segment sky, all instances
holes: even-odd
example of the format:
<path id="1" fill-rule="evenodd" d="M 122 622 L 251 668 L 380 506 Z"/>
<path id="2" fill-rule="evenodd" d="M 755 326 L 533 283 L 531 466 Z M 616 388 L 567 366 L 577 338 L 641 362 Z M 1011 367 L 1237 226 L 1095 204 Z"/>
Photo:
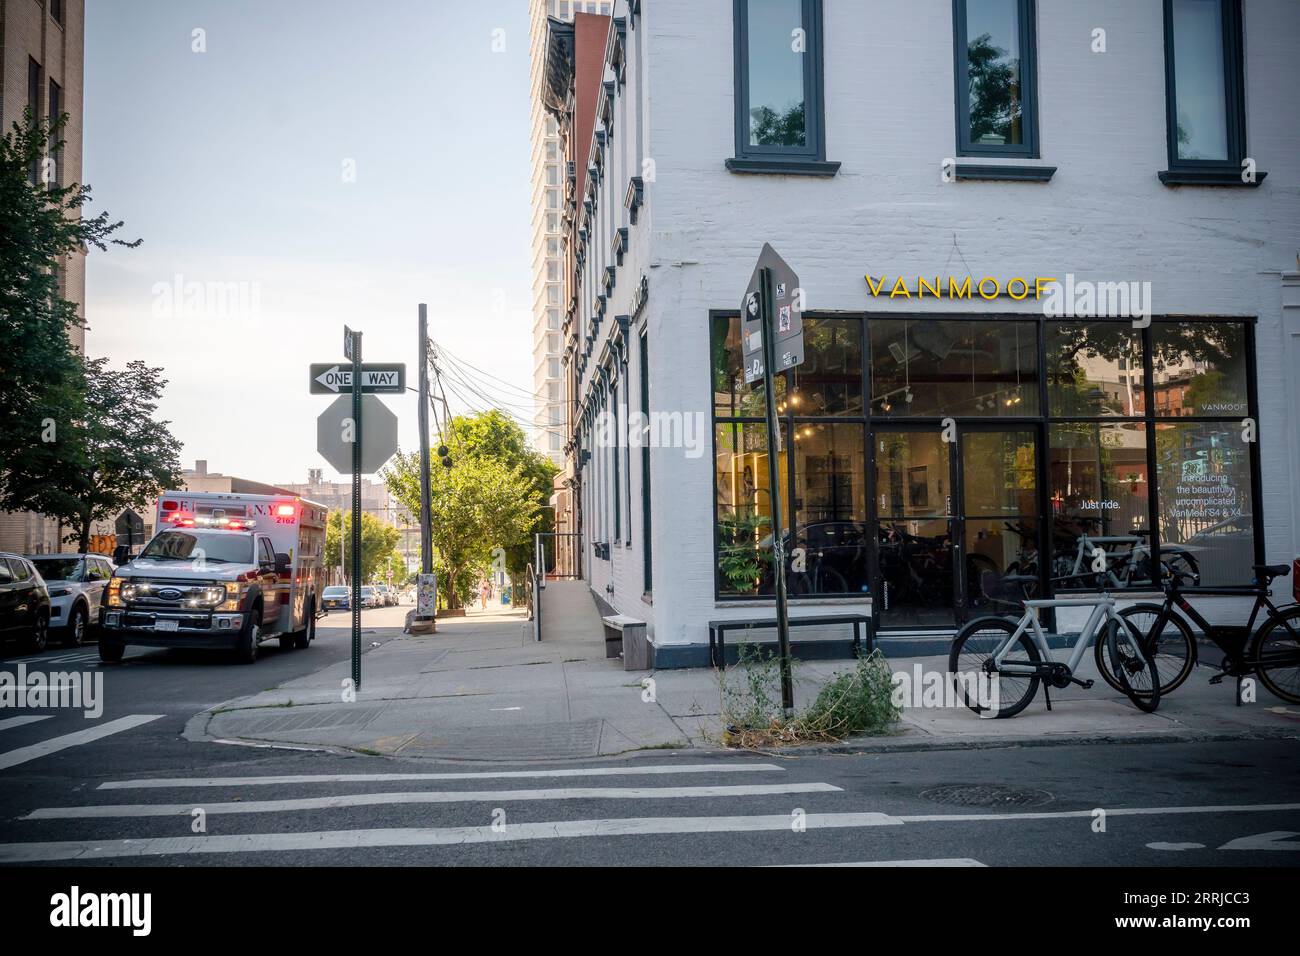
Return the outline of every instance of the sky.
<path id="1" fill-rule="evenodd" d="M 88 216 L 104 210 L 125 222 L 119 237 L 144 240 L 137 249 L 90 250 L 87 266 L 87 352 L 120 367 L 134 358 L 165 369 L 169 381 L 159 410 L 180 444 L 184 467 L 206 458 L 210 470 L 270 483 L 305 482 L 308 467 L 338 477 L 316 452 L 316 419 L 331 399 L 308 394 L 308 364 L 343 360 L 343 326 L 361 330 L 366 360 L 407 363 L 408 385 L 417 384 L 417 303 L 428 302 L 431 338 L 465 361 L 518 387 L 500 392 L 515 401 L 532 390 L 528 14 L 523 0 L 389 0 L 381 4 L 311 0 L 87 0 L 83 180 L 93 187 Z M 401 449 L 418 448 L 417 403 L 410 394 L 383 400 L 398 415 Z M 450 395 L 453 414 L 465 405 Z"/>

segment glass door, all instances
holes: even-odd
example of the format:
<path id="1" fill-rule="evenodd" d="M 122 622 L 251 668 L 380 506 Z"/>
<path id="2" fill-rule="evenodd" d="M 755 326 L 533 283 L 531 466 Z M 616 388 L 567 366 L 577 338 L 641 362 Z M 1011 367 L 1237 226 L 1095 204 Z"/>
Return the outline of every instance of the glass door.
<path id="1" fill-rule="evenodd" d="M 955 523 L 961 553 L 958 610 L 962 620 L 982 614 L 1019 612 L 1021 600 L 1041 594 L 1040 546 L 1041 529 L 1038 487 L 1038 427 L 1033 425 L 962 426 L 959 430 L 959 503 Z"/>
<path id="2" fill-rule="evenodd" d="M 956 583 L 953 572 L 955 456 L 938 427 L 915 426 L 903 429 L 876 427 L 872 437 L 872 459 L 874 479 L 873 531 L 876 545 L 873 593 L 879 629 L 901 629 L 955 626 Z"/>

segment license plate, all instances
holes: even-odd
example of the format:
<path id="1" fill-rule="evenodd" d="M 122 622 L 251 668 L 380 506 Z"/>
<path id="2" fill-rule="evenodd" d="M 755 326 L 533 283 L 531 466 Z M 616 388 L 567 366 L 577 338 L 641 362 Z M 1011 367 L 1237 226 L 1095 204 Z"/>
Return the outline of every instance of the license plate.
<path id="1" fill-rule="evenodd" d="M 154 630 L 158 631 L 174 632 L 178 630 L 179 622 L 172 620 L 155 620 Z"/>

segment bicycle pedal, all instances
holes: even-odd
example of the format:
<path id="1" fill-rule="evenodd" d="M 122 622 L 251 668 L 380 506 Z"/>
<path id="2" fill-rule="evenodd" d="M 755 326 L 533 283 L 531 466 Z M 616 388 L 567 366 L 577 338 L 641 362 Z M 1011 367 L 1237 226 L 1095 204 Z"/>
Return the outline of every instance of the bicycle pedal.
<path id="1" fill-rule="evenodd" d="M 1211 685 L 1218 685 L 1224 680 L 1227 675 L 1220 673 L 1211 677 L 1208 682 Z"/>
<path id="2" fill-rule="evenodd" d="M 1091 689 L 1094 685 L 1094 679 L 1078 680 L 1074 681 L 1079 684 L 1082 688 L 1087 689 Z"/>

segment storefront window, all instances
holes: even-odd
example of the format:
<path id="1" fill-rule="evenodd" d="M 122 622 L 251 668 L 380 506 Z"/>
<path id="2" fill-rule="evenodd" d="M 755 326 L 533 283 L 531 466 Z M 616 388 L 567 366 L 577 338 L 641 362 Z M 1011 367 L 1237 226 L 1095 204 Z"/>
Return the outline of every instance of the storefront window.
<path id="1" fill-rule="evenodd" d="M 1037 323 L 1014 320 L 875 320 L 869 320 L 871 360 L 871 415 L 879 417 L 961 417 L 1037 416 L 1038 412 Z"/>
<path id="2" fill-rule="evenodd" d="M 1245 327 L 1239 322 L 1183 322 L 1179 323 L 1156 323 L 1152 327 L 1154 414 L 1158 417 L 1246 416 L 1248 407 Z"/>
<path id="3" fill-rule="evenodd" d="M 771 501 L 766 427 L 759 423 L 719 423 L 715 430 L 715 469 L 718 589 L 720 594 L 738 596 L 772 594 L 771 550 L 772 544 Z M 788 479 L 782 457 L 780 481 L 784 487 Z"/>
<path id="4" fill-rule="evenodd" d="M 1052 513 L 1050 578 L 1055 589 L 1125 588 L 1151 585 L 1149 518 L 1149 480 L 1147 460 L 1147 427 L 1141 423 L 1084 422 L 1052 423 L 1049 432 L 1048 486 Z"/>
<path id="5" fill-rule="evenodd" d="M 745 383 L 739 316 L 715 316 L 711 322 L 711 352 L 715 418 L 738 417 L 765 417 L 765 398 L 761 380 L 751 385 Z M 786 375 L 777 378 L 775 394 L 778 404 L 783 403 L 786 395 Z"/>
<path id="6" fill-rule="evenodd" d="M 1059 417 L 1090 417 L 1100 415 L 1139 416 L 1143 414 L 1144 366 L 1141 332 L 1123 323 L 1048 323 L 1045 346 L 1047 359 L 1049 404 L 1051 415 Z"/>
<path id="7" fill-rule="evenodd" d="M 1249 452 L 1252 444 L 1242 440 L 1241 425 L 1226 423 L 1161 423 L 1156 426 L 1156 439 L 1160 535 L 1162 544 L 1162 563 L 1175 562 L 1198 576 L 1199 584 L 1208 586 L 1249 584 L 1255 559 L 1255 550 Z"/>
<path id="8" fill-rule="evenodd" d="M 794 491 L 794 548 L 803 550 L 802 555 L 795 554 L 787 581 L 792 594 L 831 594 L 864 593 L 868 591 L 864 425 L 856 424 L 796 422 L 794 429 L 795 486 Z"/>
<path id="9" fill-rule="evenodd" d="M 806 319 L 804 323 L 804 339 L 805 357 L 804 363 L 791 372 L 793 385 L 789 398 L 790 413 L 796 416 L 862 416 L 863 371 L 861 333 L 862 324 L 859 320 L 833 319 Z"/>

